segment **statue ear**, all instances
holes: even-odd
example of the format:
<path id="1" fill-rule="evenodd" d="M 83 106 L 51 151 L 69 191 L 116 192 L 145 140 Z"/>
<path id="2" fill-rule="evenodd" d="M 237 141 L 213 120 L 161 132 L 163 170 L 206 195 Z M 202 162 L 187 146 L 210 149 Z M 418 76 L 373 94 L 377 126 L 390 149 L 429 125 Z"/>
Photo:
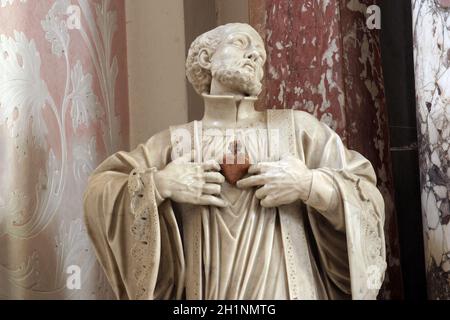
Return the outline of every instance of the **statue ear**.
<path id="1" fill-rule="evenodd" d="M 211 68 L 211 55 L 212 57 L 210 50 L 206 49 L 208 48 L 204 48 L 200 50 L 198 59 L 199 63 L 200 66 L 205 69 L 210 70 Z"/>

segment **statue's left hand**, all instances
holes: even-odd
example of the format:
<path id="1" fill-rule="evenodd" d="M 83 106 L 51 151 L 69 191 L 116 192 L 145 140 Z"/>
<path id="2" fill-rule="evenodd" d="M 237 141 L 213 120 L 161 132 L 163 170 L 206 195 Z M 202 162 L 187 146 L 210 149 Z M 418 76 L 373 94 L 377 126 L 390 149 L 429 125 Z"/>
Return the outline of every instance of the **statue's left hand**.
<path id="1" fill-rule="evenodd" d="M 290 204 L 298 200 L 306 201 L 309 197 L 312 181 L 312 171 L 308 169 L 304 162 L 297 158 L 289 155 L 276 162 L 264 162 L 251 166 L 248 172 L 251 176 L 237 182 L 237 187 L 243 189 L 255 187 L 260 187 L 256 192 L 256 197 L 261 200 L 261 206 L 268 208 L 276 207 Z"/>

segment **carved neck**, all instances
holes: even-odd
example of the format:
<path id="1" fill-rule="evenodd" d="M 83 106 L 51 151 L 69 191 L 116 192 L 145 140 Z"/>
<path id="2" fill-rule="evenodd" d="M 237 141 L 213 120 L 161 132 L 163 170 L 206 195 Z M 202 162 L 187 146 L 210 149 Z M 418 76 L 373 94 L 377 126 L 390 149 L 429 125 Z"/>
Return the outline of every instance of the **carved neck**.
<path id="1" fill-rule="evenodd" d="M 203 126 L 210 127 L 233 128 L 240 122 L 252 122 L 261 120 L 265 113 L 256 111 L 254 105 L 257 100 L 255 97 L 249 97 L 237 98 L 231 95 L 213 95 L 203 94 L 203 96 L 205 107 L 205 113 L 203 119 Z"/>

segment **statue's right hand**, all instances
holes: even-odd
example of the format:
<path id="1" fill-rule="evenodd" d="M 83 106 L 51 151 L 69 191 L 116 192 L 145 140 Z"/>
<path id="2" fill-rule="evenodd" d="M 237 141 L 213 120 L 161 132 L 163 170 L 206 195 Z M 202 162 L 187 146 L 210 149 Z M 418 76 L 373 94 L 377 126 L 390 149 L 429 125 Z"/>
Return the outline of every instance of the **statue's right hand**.
<path id="1" fill-rule="evenodd" d="M 221 192 L 221 184 L 225 182 L 224 176 L 219 172 L 221 169 L 219 164 L 216 160 L 211 160 L 204 163 L 197 163 L 189 162 L 193 159 L 193 154 L 188 154 L 171 162 L 163 169 L 154 173 L 154 179 L 156 188 L 161 196 L 166 199 L 169 198 L 174 201 L 180 203 L 220 207 L 226 207 L 230 205 L 227 201 L 217 197 Z"/>

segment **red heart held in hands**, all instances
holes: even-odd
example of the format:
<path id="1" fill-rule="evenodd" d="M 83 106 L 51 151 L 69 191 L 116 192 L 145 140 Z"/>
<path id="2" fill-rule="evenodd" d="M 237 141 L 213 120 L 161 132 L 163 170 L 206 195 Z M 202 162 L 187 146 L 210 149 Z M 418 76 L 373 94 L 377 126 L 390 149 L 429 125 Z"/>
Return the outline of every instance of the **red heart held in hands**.
<path id="1" fill-rule="evenodd" d="M 247 174 L 250 167 L 250 161 L 248 155 L 238 154 L 238 142 L 234 142 L 234 146 L 231 146 L 232 152 L 225 155 L 221 165 L 221 172 L 224 176 L 227 182 L 232 185 L 236 185 L 236 183 L 240 180 Z"/>

